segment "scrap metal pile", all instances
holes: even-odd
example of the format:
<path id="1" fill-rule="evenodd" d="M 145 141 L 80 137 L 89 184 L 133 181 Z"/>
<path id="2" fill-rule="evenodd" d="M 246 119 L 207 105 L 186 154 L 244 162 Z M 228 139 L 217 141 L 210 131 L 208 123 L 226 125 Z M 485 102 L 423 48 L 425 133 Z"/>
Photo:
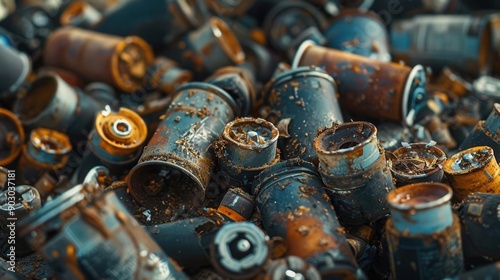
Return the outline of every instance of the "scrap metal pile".
<path id="1" fill-rule="evenodd" d="M 322 0 L 306 1 L 244 0 L 0 0 L 0 279 L 500 279 L 500 30 L 500 1 L 445 0 L 441 1 L 409 0 L 366 1 Z"/>

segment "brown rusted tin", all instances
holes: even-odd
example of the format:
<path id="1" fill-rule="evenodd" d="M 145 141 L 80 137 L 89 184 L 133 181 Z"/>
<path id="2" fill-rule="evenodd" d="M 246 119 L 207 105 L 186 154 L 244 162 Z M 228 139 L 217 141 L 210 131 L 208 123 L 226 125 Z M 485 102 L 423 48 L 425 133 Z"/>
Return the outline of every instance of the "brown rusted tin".
<path id="1" fill-rule="evenodd" d="M 130 92 L 142 86 L 147 67 L 153 60 L 153 53 L 150 46 L 141 38 L 133 36 L 123 38 L 94 32 L 72 27 L 64 27 L 56 30 L 49 36 L 45 45 L 43 56 L 46 65 L 64 68 L 74 72 L 89 81 L 99 81 L 108 83 L 115 86 L 127 92 Z"/>

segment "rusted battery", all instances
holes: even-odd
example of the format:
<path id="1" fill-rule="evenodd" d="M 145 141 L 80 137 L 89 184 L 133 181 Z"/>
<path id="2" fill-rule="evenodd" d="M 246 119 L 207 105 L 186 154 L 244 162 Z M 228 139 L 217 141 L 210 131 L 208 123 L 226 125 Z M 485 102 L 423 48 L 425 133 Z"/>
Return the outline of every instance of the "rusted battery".
<path id="1" fill-rule="evenodd" d="M 34 184 L 46 171 L 50 170 L 56 173 L 62 169 L 67 164 L 69 155 L 72 148 L 70 141 L 67 135 L 63 133 L 54 130 L 42 128 L 39 128 L 32 131 L 28 142 L 22 147 L 22 153 L 17 166 L 17 174 L 16 179 L 18 183 L 27 184 Z"/>
<path id="2" fill-rule="evenodd" d="M 277 146 L 279 133 L 278 129 L 271 123 L 263 119 L 257 118 L 238 118 L 226 125 L 219 140 L 213 144 L 218 158 L 220 169 L 227 177 L 221 188 L 226 189 L 232 187 L 241 188 L 250 193 L 254 177 L 266 168 L 280 161 L 280 155 Z"/>
<path id="3" fill-rule="evenodd" d="M 90 153 L 82 162 L 79 173 L 79 181 L 83 180 L 84 177 L 92 167 L 99 165 L 107 167 L 113 175 L 120 179 L 136 164 L 141 152 L 147 136 L 147 127 L 143 119 L 136 113 L 129 109 L 121 108 L 116 112 L 112 111 L 108 106 L 107 110 L 104 110 L 97 114 L 94 129 L 90 132 L 89 139 L 89 147 Z"/>
<path id="4" fill-rule="evenodd" d="M 391 26 L 390 40 L 392 49 L 393 60 L 401 60 L 410 65 L 422 64 L 431 67 L 436 71 L 446 66 L 454 68 L 462 72 L 474 75 L 488 74 L 491 70 L 491 65 L 493 52 L 492 47 L 492 30 L 489 16 L 482 14 L 463 15 L 417 16 L 413 18 L 395 22 Z"/>
<path id="5" fill-rule="evenodd" d="M 153 279 L 187 279 L 175 262 L 167 257 L 157 244 L 149 237 L 147 233 L 127 211 L 116 197 L 111 193 L 104 194 L 98 187 L 92 184 L 87 183 L 83 185 L 77 185 L 46 204 L 32 215 L 24 219 L 18 224 L 19 234 L 48 261 L 58 278 L 69 279 L 105 278 L 110 279 L 134 279 L 138 278 Z"/>
<path id="6" fill-rule="evenodd" d="M 207 0 L 206 3 L 207 5 L 214 14 L 224 17 L 240 17 L 244 16 L 247 11 L 251 8 L 255 1 L 256 0 Z"/>
<path id="7" fill-rule="evenodd" d="M 308 65 L 314 65 L 325 68 L 326 72 L 333 77 L 338 87 L 340 105 L 345 112 L 354 115 L 394 121 L 402 121 L 408 124 L 413 124 L 414 111 L 419 103 L 424 100 L 426 80 L 424 68 L 418 65 L 413 68 L 398 64 L 379 61 L 353 54 L 315 45 L 311 41 L 306 41 L 299 48 L 294 59 L 292 67 Z"/>
<path id="8" fill-rule="evenodd" d="M 490 114 L 486 120 L 482 120 L 478 122 L 468 136 L 464 140 L 460 145 L 459 150 L 464 150 L 472 147 L 481 145 L 488 146 L 493 149 L 495 157 L 498 160 L 500 157 L 500 145 L 499 141 L 500 134 L 497 133 L 500 131 L 500 104 L 495 102 L 493 110 Z"/>
<path id="9" fill-rule="evenodd" d="M 390 169 L 393 177 L 396 181 L 396 187 L 400 187 L 408 184 L 426 182 L 441 182 L 444 176 L 443 165 L 447 158 L 445 153 L 440 149 L 434 145 L 423 143 L 406 143 L 404 146 L 394 151 L 388 159 Z"/>
<path id="10" fill-rule="evenodd" d="M 294 39 L 300 36 L 303 31 L 313 26 L 322 32 L 326 29 L 326 17 L 312 4 L 305 1 L 281 1 L 272 7 L 272 9 L 267 12 L 263 24 L 263 29 L 266 34 L 267 39 L 272 48 L 281 54 L 286 55 Z"/>
<path id="11" fill-rule="evenodd" d="M 29 90 L 17 99 L 13 110 L 18 116 L 25 129 L 29 130 L 41 127 L 57 130 L 66 133 L 70 138 L 73 145 L 82 140 L 86 140 L 88 135 L 84 131 L 90 131 L 93 125 L 96 113 L 101 109 L 96 101 L 78 89 L 71 87 L 57 75 L 53 73 L 44 73 L 39 76 L 33 81 Z"/>
<path id="12" fill-rule="evenodd" d="M 263 92 L 264 105 L 261 109 L 260 116 L 275 124 L 280 133 L 279 145 L 282 159 L 300 158 L 312 162 L 317 156 L 313 146 L 313 140 L 319 128 L 331 127 L 333 123 L 342 123 L 343 119 L 337 99 L 337 93 L 334 81 L 326 72 L 319 68 L 308 66 L 283 72 L 269 82 Z"/>
<path id="13" fill-rule="evenodd" d="M 146 71 L 147 67 L 153 60 L 153 54 L 151 48 L 145 41 L 138 37 L 132 36 L 123 38 L 94 32 L 69 26 L 58 29 L 51 33 L 45 45 L 43 56 L 45 65 L 64 68 L 72 71 L 88 81 L 96 81 L 105 82 L 117 87 L 126 92 L 131 92 L 141 87 Z"/>
<path id="14" fill-rule="evenodd" d="M 64 7 L 59 18 L 60 25 L 64 26 L 69 25 L 78 27 L 83 28 L 89 28 L 96 24 L 102 20 L 102 14 L 90 4 L 84 1 L 77 0 L 71 2 Z"/>
<path id="15" fill-rule="evenodd" d="M 321 131 L 314 140 L 314 147 L 318 154 L 319 163 L 318 167 L 322 180 L 325 185 L 325 190 L 332 200 L 333 205 L 343 225 L 359 225 L 376 221 L 388 215 L 389 211 L 386 199 L 387 193 L 394 189 L 391 173 L 386 161 L 384 150 L 378 146 L 377 129 L 373 124 L 366 122 L 349 122 Z"/>
<path id="16" fill-rule="evenodd" d="M 109 9 L 104 12 L 103 17 L 100 21 L 91 27 L 95 31 L 120 36 L 129 36 L 134 35 L 142 38 L 157 50 L 176 42 L 182 35 L 203 25 L 209 18 L 210 14 L 207 7 L 206 1 L 200 0 L 151 0 L 146 6 L 141 0 L 132 0 L 117 4 L 113 9 Z"/>
<path id="17" fill-rule="evenodd" d="M 485 146 L 477 146 L 459 152 L 450 157 L 443 165 L 443 169 L 448 180 L 454 192 L 454 200 L 461 201 L 466 198 L 469 194 L 474 192 L 495 193 L 500 193 L 500 175 L 499 177 L 500 168 L 495 158 L 492 148 Z"/>
<path id="18" fill-rule="evenodd" d="M 178 42 L 168 47 L 162 55 L 174 60 L 179 63 L 180 67 L 187 69 L 193 72 L 195 80 L 200 80 L 205 78 L 221 67 L 232 65 L 239 65 L 243 63 L 245 59 L 245 54 L 237 38 L 225 22 L 221 19 L 213 16 L 209 21 L 199 28 L 190 32 L 186 35 Z"/>
<path id="19" fill-rule="evenodd" d="M 396 189 L 389 194 L 387 199 L 391 207 L 392 217 L 386 222 L 386 235 L 390 252 L 392 275 L 395 279 L 441 279 L 458 275 L 463 269 L 463 258 L 461 241 L 460 224 L 458 217 L 452 211 L 450 200 L 452 196 L 452 189 L 442 183 L 418 183 L 409 185 Z"/>
<path id="20" fill-rule="evenodd" d="M 11 166 L 21 153 L 22 147 L 25 140 L 25 136 L 24 129 L 20 121 L 16 115 L 10 111 L 0 107 L 0 166 L 5 167 Z"/>
<path id="21" fill-rule="evenodd" d="M 285 239 L 288 246 L 287 255 L 292 255 L 300 257 L 316 267 L 323 277 L 329 277 L 329 279 L 355 279 L 357 274 L 362 272 L 358 270 L 356 262 L 347 242 L 328 197 L 324 191 L 320 176 L 313 164 L 296 159 L 292 159 L 274 165 L 266 169 L 257 176 L 252 187 L 256 200 L 256 204 L 261 214 L 263 226 L 267 234 L 271 237 L 279 236 Z"/>
<path id="22" fill-rule="evenodd" d="M 230 188 L 226 193 L 223 198 L 221 202 L 217 208 L 217 212 L 223 216 L 226 221 L 230 221 L 239 222 L 248 221 L 253 213 L 255 203 L 253 197 L 246 192 L 242 189 L 238 188 Z"/>
<path id="23" fill-rule="evenodd" d="M 23 53 L 17 51 L 9 46 L 4 45 L 0 43 L 0 61 L 2 61 L 2 66 L 4 66 L 0 68 L 0 77 L 2 77 L 0 84 L 0 98 L 4 99 L 8 97 L 13 98 L 15 94 L 23 85 L 26 81 L 31 70 L 31 62 L 27 55 Z"/>
<path id="24" fill-rule="evenodd" d="M 463 244 L 463 250 L 466 264 L 470 266 L 478 266 L 487 264 L 493 261 L 500 261 L 500 233 L 498 229 L 500 229 L 500 194 L 478 193 L 470 194 L 457 209 L 461 220 L 461 224 Z"/>
<path id="25" fill-rule="evenodd" d="M 389 37 L 384 23 L 380 17 L 375 12 L 356 9 L 347 9 L 342 11 L 339 15 L 334 18 L 327 28 L 325 33 L 326 41 L 325 46 L 331 48 L 340 50 L 387 62 L 391 62 L 391 56 L 389 52 Z"/>
<path id="26" fill-rule="evenodd" d="M 145 78 L 148 83 L 144 86 L 148 90 L 156 90 L 160 91 L 165 94 L 169 95 L 174 93 L 177 87 L 181 86 L 183 84 L 191 81 L 193 74 L 189 70 L 183 69 L 178 67 L 176 62 L 172 60 L 165 57 L 156 57 L 152 65 L 149 67 Z"/>
<path id="27" fill-rule="evenodd" d="M 21 238 L 17 236 L 16 226 L 17 222 L 29 215 L 29 214 L 38 210 L 41 206 L 41 199 L 37 190 L 31 186 L 25 185 L 19 185 L 15 187 L 11 187 L 0 193 L 0 254 L 7 260 L 17 259 L 28 256 L 34 252 L 27 243 L 22 242 Z"/>
<path id="28" fill-rule="evenodd" d="M 137 165 L 130 172 L 128 178 L 130 192 L 139 203 L 147 206 L 155 205 L 159 207 L 169 198 L 200 202 L 204 200 L 205 191 L 210 179 L 215 163 L 215 156 L 210 148 L 213 142 L 222 132 L 225 126 L 239 112 L 236 103 L 227 92 L 216 86 L 206 83 L 192 82 L 179 87 L 174 98 L 157 130 L 147 145 L 142 154 Z"/>

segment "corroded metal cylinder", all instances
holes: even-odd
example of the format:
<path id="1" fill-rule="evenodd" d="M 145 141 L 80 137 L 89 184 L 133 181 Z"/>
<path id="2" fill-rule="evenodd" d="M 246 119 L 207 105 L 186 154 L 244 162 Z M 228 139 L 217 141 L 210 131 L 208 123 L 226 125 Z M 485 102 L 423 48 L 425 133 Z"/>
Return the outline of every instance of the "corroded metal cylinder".
<path id="1" fill-rule="evenodd" d="M 271 123 L 262 119 L 246 118 L 239 118 L 226 125 L 219 140 L 213 144 L 218 158 L 221 171 L 228 177 L 221 187 L 224 189 L 232 187 L 241 188 L 250 193 L 254 177 L 266 168 L 279 162 L 280 156 L 277 147 L 279 132 L 277 128 Z"/>
<path id="2" fill-rule="evenodd" d="M 416 107 L 420 102 L 424 100 L 426 79 L 424 68 L 418 65 L 413 68 L 398 64 L 379 61 L 353 54 L 315 45 L 311 41 L 306 41 L 299 48 L 294 58 L 292 67 L 311 65 L 323 67 L 328 74 L 333 77 L 337 85 L 339 94 L 339 102 L 343 110 L 347 113 L 360 116 L 395 121 L 403 121 L 408 124 L 412 124 Z"/>
<path id="3" fill-rule="evenodd" d="M 373 124 L 365 122 L 349 122 L 323 130 L 319 133 L 314 142 L 314 146 L 318 154 L 319 164 L 318 168 L 327 193 L 330 197 L 341 222 L 345 225 L 359 225 L 376 221 L 388 215 L 389 211 L 386 199 L 387 193 L 394 189 L 391 173 L 387 165 L 384 150 L 378 146 L 377 129 Z"/>
<path id="4" fill-rule="evenodd" d="M 126 92 L 131 92 L 141 87 L 146 71 L 147 66 L 153 61 L 153 54 L 150 46 L 141 38 L 132 36 L 123 38 L 94 32 L 72 27 L 64 27 L 56 30 L 49 37 L 44 48 L 44 61 L 47 66 L 54 66 L 64 68 L 72 71 L 89 81 L 96 81 L 105 82 L 115 86 Z"/>
<path id="5" fill-rule="evenodd" d="M 393 177 L 396 181 L 396 186 L 400 187 L 408 184 L 426 182 L 441 182 L 444 176 L 443 165 L 447 158 L 445 153 L 442 150 L 435 146 L 424 143 L 414 143 L 403 146 L 394 151 L 389 159 L 389 164 Z"/>
<path id="6" fill-rule="evenodd" d="M 441 279 L 458 275 L 463 269 L 463 258 L 461 241 L 460 224 L 458 217 L 452 213 L 450 200 L 452 196 L 452 189 L 442 183 L 419 183 L 409 185 L 396 189 L 389 194 L 387 199 L 392 209 L 392 215 L 386 224 L 386 235 L 390 253 L 392 276 L 396 279 Z"/>
<path id="7" fill-rule="evenodd" d="M 227 221 L 241 222 L 246 221 L 250 219 L 253 212 L 255 203 L 253 197 L 243 190 L 238 188 L 230 188 L 224 196 L 220 204 L 217 208 L 217 212 L 222 215 L 225 219 Z"/>
<path id="8" fill-rule="evenodd" d="M 215 156 L 210 148 L 213 142 L 222 132 L 226 124 L 233 119 L 238 109 L 234 101 L 227 92 L 211 84 L 198 82 L 190 82 L 179 88 L 168 109 L 162 122 L 142 153 L 138 163 L 129 173 L 128 182 L 131 193 L 140 204 L 162 206 L 164 201 L 172 198 L 198 202 L 204 201 L 205 191 L 210 179 L 215 163 Z"/>
<path id="9" fill-rule="evenodd" d="M 275 124 L 280 133 L 279 145 L 283 159 L 299 158 L 312 162 L 317 156 L 313 146 L 313 140 L 319 128 L 331 127 L 333 123 L 342 123 L 343 119 L 337 99 L 334 81 L 326 72 L 319 68 L 308 66 L 286 71 L 280 74 L 267 85 L 263 95 L 264 106 L 260 112 L 260 116 Z"/>
<path id="10" fill-rule="evenodd" d="M 267 233 L 271 237 L 279 236 L 285 239 L 288 246 L 287 255 L 292 255 L 300 257 L 316 267 L 323 277 L 332 277 L 332 279 L 355 279 L 358 270 L 356 262 L 348 245 L 345 237 L 339 230 L 340 224 L 326 194 L 323 189 L 323 185 L 315 167 L 311 164 L 297 159 L 292 159 L 275 165 L 261 172 L 256 178 L 252 187 L 262 218 L 263 226 Z"/>
<path id="11" fill-rule="evenodd" d="M 78 27 L 83 28 L 88 28 L 92 26 L 102 20 L 102 15 L 100 12 L 87 2 L 78 0 L 79 1 L 74 1 L 68 4 L 61 13 L 59 20 L 62 26 L 69 25 Z"/>
<path id="12" fill-rule="evenodd" d="M 157 89 L 163 93 L 169 95 L 175 93 L 176 88 L 183 84 L 191 81 L 193 75 L 190 71 L 178 67 L 176 62 L 170 59 L 163 57 L 157 57 L 149 68 L 145 77 L 146 81 L 145 88 L 148 90 L 153 90 Z"/>
<path id="13" fill-rule="evenodd" d="M 493 150 L 487 146 L 476 146 L 457 153 L 450 157 L 444 164 L 443 168 L 446 176 L 454 192 L 454 199 L 461 201 L 467 197 L 471 193 L 476 192 L 495 193 L 500 194 L 500 175 L 499 177 L 500 168 L 494 156 Z"/>
<path id="14" fill-rule="evenodd" d="M 10 111 L 2 108 L 0 108 L 0 166 L 5 167 L 10 166 L 17 159 L 21 152 L 23 144 L 25 140 L 25 136 L 24 129 L 20 121 L 16 115 Z"/>

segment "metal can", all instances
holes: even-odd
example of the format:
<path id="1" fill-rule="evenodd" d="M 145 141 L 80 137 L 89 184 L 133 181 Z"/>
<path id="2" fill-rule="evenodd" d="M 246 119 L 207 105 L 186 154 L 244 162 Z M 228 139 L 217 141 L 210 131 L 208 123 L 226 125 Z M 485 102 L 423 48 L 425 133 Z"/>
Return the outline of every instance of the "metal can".
<path id="1" fill-rule="evenodd" d="M 360 55 L 385 62 L 391 62 L 391 57 L 389 51 L 389 42 L 387 30 L 381 18 L 375 12 L 356 9 L 346 9 L 341 12 L 330 24 L 327 28 L 325 33 L 326 41 L 325 46 L 331 48 L 340 50 Z"/>
<path id="2" fill-rule="evenodd" d="M 263 98 L 265 101 L 264 106 L 260 113 L 260 116 L 275 124 L 280 133 L 279 145 L 283 159 L 299 158 L 312 162 L 317 156 L 313 146 L 313 140 L 319 128 L 331 127 L 333 123 L 342 123 L 343 119 L 337 99 L 334 80 L 323 70 L 315 67 L 307 66 L 283 72 L 270 82 L 266 87 Z"/>
<path id="3" fill-rule="evenodd" d="M 469 194 L 474 192 L 495 193 L 500 193 L 500 175 L 499 177 L 500 168 L 495 158 L 492 148 L 485 146 L 477 146 L 459 152 L 450 157 L 444 164 L 443 169 L 448 180 L 454 192 L 454 199 L 461 201 L 466 198 Z"/>
<path id="4" fill-rule="evenodd" d="M 337 85 L 339 94 L 339 102 L 343 110 L 347 113 L 363 117 L 368 117 L 394 121 L 402 121 L 409 125 L 413 124 L 414 111 L 425 98 L 425 92 L 426 78 L 424 68 L 418 65 L 413 68 L 398 64 L 379 61 L 353 54 L 315 45 L 311 41 L 306 41 L 299 48 L 295 56 L 292 67 L 308 65 L 315 65 L 319 67 L 323 67 L 328 74 L 333 77 Z"/>
<path id="5" fill-rule="evenodd" d="M 253 213 L 255 203 L 253 197 L 243 190 L 239 188 L 230 188 L 226 193 L 223 198 L 221 202 L 217 208 L 217 212 L 222 215 L 225 219 L 227 221 L 239 222 L 248 221 Z"/>
<path id="6" fill-rule="evenodd" d="M 421 64 L 432 67 L 435 71 L 447 66 L 472 75 L 479 75 L 488 74 L 491 70 L 492 54 L 492 30 L 489 16 L 482 14 L 474 15 L 460 15 L 418 16 L 393 23 L 391 27 L 390 39 L 392 50 L 393 60 L 402 61 L 410 65 Z"/>
<path id="7" fill-rule="evenodd" d="M 318 167 L 322 180 L 325 185 L 325 190 L 332 200 L 333 205 L 343 225 L 359 225 L 374 222 L 388 215 L 389 211 L 386 199 L 387 194 L 394 189 L 391 173 L 386 161 L 384 150 L 378 146 L 377 129 L 373 124 L 365 122 L 349 122 L 320 131 L 314 141 L 314 147 L 318 154 L 319 163 Z"/>
<path id="8" fill-rule="evenodd" d="M 72 87 L 78 88 L 82 88 L 85 87 L 85 82 L 76 74 L 68 70 L 57 67 L 42 66 L 37 69 L 35 76 L 38 77 L 45 75 L 50 75 L 50 73 L 52 73 L 58 76 L 65 82 Z"/>
<path id="9" fill-rule="evenodd" d="M 22 148 L 25 138 L 24 129 L 20 121 L 16 115 L 10 111 L 0 107 L 0 166 L 5 167 L 11 166 L 21 153 Z"/>
<path id="10" fill-rule="evenodd" d="M 218 158 L 221 172 L 227 177 L 221 188 L 226 189 L 233 187 L 241 188 L 250 193 L 254 177 L 266 168 L 279 162 L 280 156 L 277 146 L 279 132 L 277 128 L 271 123 L 262 119 L 248 118 L 238 118 L 226 125 L 219 140 L 213 144 Z"/>
<path id="11" fill-rule="evenodd" d="M 132 36 L 123 38 L 90 31 L 68 26 L 55 30 L 48 38 L 44 48 L 44 61 L 47 66 L 52 66 L 64 68 L 74 72 L 89 81 L 96 81 L 105 82 L 115 86 L 126 92 L 131 92 L 141 87 L 146 71 L 147 67 L 153 60 L 153 54 L 151 48 L 145 41 L 138 37 Z"/>
<path id="12" fill-rule="evenodd" d="M 190 70 L 183 69 L 178 67 L 176 62 L 172 60 L 165 57 L 157 57 L 149 68 L 145 77 L 147 84 L 148 89 L 161 91 L 163 93 L 169 95 L 174 93 L 177 87 L 181 86 L 183 84 L 191 81 L 193 75 Z"/>
<path id="13" fill-rule="evenodd" d="M 420 183 L 403 186 L 394 190 L 389 194 L 387 199 L 391 207 L 392 217 L 386 222 L 386 236 L 389 247 L 391 263 L 392 275 L 395 279 L 441 279 L 458 275 L 463 269 L 463 259 L 459 219 L 452 211 L 450 200 L 452 196 L 452 189 L 442 183 Z"/>
<path id="14" fill-rule="evenodd" d="M 41 206 L 41 200 L 40 195 L 36 189 L 27 185 L 19 185 L 15 187 L 10 187 L 1 193 L 0 194 L 0 255 L 7 260 L 16 259 L 28 256 L 34 252 L 27 243 L 22 242 L 21 238 L 16 236 L 16 224 L 31 213 L 37 211 Z"/>
<path id="15" fill-rule="evenodd" d="M 218 69 L 225 66 L 242 64 L 245 59 L 245 54 L 238 40 L 232 31 L 221 18 L 211 17 L 209 21 L 199 28 L 190 32 L 181 39 L 178 43 L 174 44 L 167 48 L 163 55 L 178 62 L 180 66 L 193 72 L 195 81 L 204 79 Z"/>
<path id="16" fill-rule="evenodd" d="M 100 21 L 92 26 L 93 31 L 120 36 L 129 36 L 134 35 L 142 38 L 152 46 L 156 50 L 176 42 L 182 35 L 203 25 L 209 19 L 209 13 L 206 2 L 202 0 L 152 0 L 146 5 L 140 0 L 133 0 L 131 1 L 122 2 L 112 9 L 108 9 L 104 12 L 103 17 Z"/>
<path id="17" fill-rule="evenodd" d="M 490 114 L 486 120 L 482 120 L 478 122 L 468 136 L 464 140 L 460 145 L 459 150 L 463 150 L 482 145 L 487 146 L 493 149 L 496 160 L 500 159 L 500 144 L 498 140 L 500 135 L 496 135 L 500 130 L 500 104 L 495 102 L 493 110 Z"/>
<path id="18" fill-rule="evenodd" d="M 59 18 L 59 21 L 62 26 L 69 25 L 78 27 L 83 28 L 89 28 L 96 24 L 102 20 L 102 14 L 90 4 L 84 1 L 77 0 L 79 1 L 73 1 L 64 7 Z"/>
<path id="19" fill-rule="evenodd" d="M 63 133 L 54 130 L 42 128 L 38 128 L 31 132 L 28 143 L 23 146 L 22 153 L 17 166 L 17 173 L 16 180 L 22 184 L 34 184 L 43 174 L 45 172 L 50 170 L 56 173 L 62 169 L 68 162 L 69 153 L 72 148 L 70 141 L 67 135 Z"/>
<path id="20" fill-rule="evenodd" d="M 212 144 L 222 132 L 226 124 L 233 119 L 238 110 L 236 103 L 229 94 L 218 87 L 207 83 L 192 82 L 179 87 L 174 98 L 157 130 L 145 148 L 137 164 L 129 173 L 128 180 L 130 191 L 138 203 L 145 205 L 154 205 L 161 207 L 164 201 L 170 198 L 199 202 L 204 201 L 205 191 L 211 177 L 215 159 L 213 152 L 210 148 Z"/>
<path id="21" fill-rule="evenodd" d="M 463 244 L 463 251 L 466 264 L 470 266 L 475 266 L 484 265 L 496 261 L 500 261 L 500 232 L 496 229 L 500 228 L 500 194 L 478 193 L 471 193 L 457 209 L 461 220 L 461 224 Z"/>
<path id="22" fill-rule="evenodd" d="M 12 97 L 26 81 L 31 70 L 31 63 L 29 58 L 23 53 L 17 52 L 12 48 L 6 45 L 0 44 L 0 61 L 2 61 L 2 66 L 0 69 L 0 77 L 2 77 L 0 84 L 0 98 L 4 99 L 7 97 Z"/>
<path id="23" fill-rule="evenodd" d="M 276 164 L 266 169 L 257 176 L 252 187 L 256 200 L 256 204 L 262 217 L 263 226 L 267 234 L 271 237 L 279 236 L 285 239 L 288 246 L 287 255 L 292 255 L 300 257 L 317 268 L 322 277 L 333 277 L 333 279 L 346 279 L 351 278 L 355 279 L 358 266 L 343 234 L 333 208 L 328 197 L 324 191 L 320 176 L 313 164 L 297 159 L 293 159 Z"/>
<path id="24" fill-rule="evenodd" d="M 83 184 L 72 188 L 46 204 L 32 215 L 23 219 L 19 225 L 19 234 L 48 261 L 58 278 L 65 279 L 101 278 L 114 279 L 134 279 L 138 278 L 155 279 L 187 279 L 175 262 L 168 258 L 158 246 L 139 225 L 112 193 L 102 193 L 94 184 Z"/>
<path id="25" fill-rule="evenodd" d="M 396 181 L 396 187 L 400 187 L 408 184 L 428 182 L 441 182 L 444 176 L 443 165 L 447 158 L 445 153 L 440 149 L 434 145 L 423 143 L 414 143 L 408 144 L 406 143 L 403 147 L 399 148 L 393 152 L 389 158 L 389 165 L 393 177 Z"/>

